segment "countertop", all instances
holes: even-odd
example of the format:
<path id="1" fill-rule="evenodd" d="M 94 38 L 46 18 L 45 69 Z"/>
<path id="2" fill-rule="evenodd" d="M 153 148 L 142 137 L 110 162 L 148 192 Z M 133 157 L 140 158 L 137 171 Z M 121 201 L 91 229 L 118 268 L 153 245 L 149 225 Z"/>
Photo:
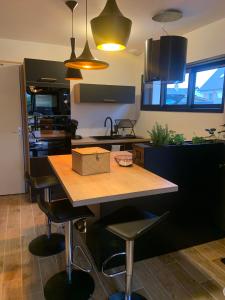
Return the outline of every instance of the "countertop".
<path id="1" fill-rule="evenodd" d="M 35 138 L 38 139 L 42 140 L 59 139 L 65 139 L 65 138 L 70 136 L 70 134 L 63 130 L 42 130 L 38 131 L 34 131 L 32 132 Z"/>
<path id="2" fill-rule="evenodd" d="M 107 137 L 103 140 L 98 140 L 92 137 L 85 137 L 83 138 L 78 140 L 72 139 L 71 141 L 71 145 L 74 146 L 88 145 L 107 144 L 116 144 L 135 143 L 140 143 L 149 142 L 149 139 L 147 138 L 138 137 L 134 138 L 115 139 L 107 139 Z"/>
<path id="3" fill-rule="evenodd" d="M 129 153 L 125 151 L 118 152 L 110 152 L 110 173 L 97 174 L 97 175 L 82 176 L 72 170 L 72 155 L 67 155 L 49 156 L 48 159 L 55 173 L 60 181 L 72 204 L 75 207 L 79 206 L 96 204 L 110 202 L 127 199 L 137 198 L 139 197 L 174 192 L 178 191 L 178 186 L 161 177 L 134 164 L 130 167 L 120 167 L 114 159 L 115 155 Z"/>

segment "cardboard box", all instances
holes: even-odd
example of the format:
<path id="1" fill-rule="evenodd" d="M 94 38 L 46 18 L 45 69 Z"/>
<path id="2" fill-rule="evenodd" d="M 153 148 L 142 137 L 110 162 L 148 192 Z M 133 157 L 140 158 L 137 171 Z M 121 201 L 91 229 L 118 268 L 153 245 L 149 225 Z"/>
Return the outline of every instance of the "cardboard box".
<path id="1" fill-rule="evenodd" d="M 72 149 L 72 169 L 76 172 L 81 175 L 91 175 L 110 172 L 110 151 L 104 149 L 99 147 L 89 147 L 87 148 L 82 148 Z"/>

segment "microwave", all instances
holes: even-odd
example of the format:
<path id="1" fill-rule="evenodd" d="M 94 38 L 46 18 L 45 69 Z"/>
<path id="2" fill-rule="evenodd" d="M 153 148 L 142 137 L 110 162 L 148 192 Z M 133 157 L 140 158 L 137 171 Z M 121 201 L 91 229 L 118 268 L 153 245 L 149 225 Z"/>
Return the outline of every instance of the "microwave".
<path id="1" fill-rule="evenodd" d="M 43 87 L 34 86 L 28 86 L 26 90 L 26 95 L 27 111 L 29 115 L 33 115 L 37 114 L 44 115 L 70 115 L 70 89 L 68 88 Z"/>

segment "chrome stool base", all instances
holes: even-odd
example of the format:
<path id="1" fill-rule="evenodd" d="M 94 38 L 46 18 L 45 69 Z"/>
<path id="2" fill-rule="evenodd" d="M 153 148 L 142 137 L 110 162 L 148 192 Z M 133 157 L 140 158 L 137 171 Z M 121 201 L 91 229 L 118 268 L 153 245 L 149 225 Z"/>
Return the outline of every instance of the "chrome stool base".
<path id="1" fill-rule="evenodd" d="M 82 300 L 88 300 L 92 294 L 95 286 L 94 281 L 90 275 L 82 271 L 73 270 L 71 274 L 71 284 L 68 280 L 68 275 L 66 271 L 61 272 L 55 275 L 49 279 L 44 288 L 44 295 L 46 300 L 75 300 L 73 299 Z"/>
<path id="2" fill-rule="evenodd" d="M 32 254 L 36 256 L 45 257 L 57 254 L 65 250 L 65 236 L 61 234 L 55 233 L 51 233 L 50 238 L 46 235 L 42 235 L 36 238 L 30 242 L 29 246 L 29 250 Z"/>
<path id="3" fill-rule="evenodd" d="M 119 292 L 117 293 L 116 293 L 110 296 L 109 299 L 110 300 L 126 300 L 125 297 L 125 293 L 123 292 Z M 132 295 L 130 299 L 126 299 L 129 300 L 147 300 L 146 298 L 142 296 L 135 293 L 132 293 Z"/>

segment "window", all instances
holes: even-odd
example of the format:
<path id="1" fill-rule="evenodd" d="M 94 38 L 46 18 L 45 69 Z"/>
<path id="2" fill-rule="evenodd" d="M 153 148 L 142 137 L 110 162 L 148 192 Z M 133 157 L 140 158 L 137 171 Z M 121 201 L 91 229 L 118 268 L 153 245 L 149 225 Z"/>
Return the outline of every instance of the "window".
<path id="1" fill-rule="evenodd" d="M 193 63 L 187 65 L 187 71 L 184 82 L 180 83 L 169 84 L 158 81 L 147 83 L 142 82 L 142 97 L 141 110 L 176 111 L 219 112 L 223 112 L 224 106 L 225 86 L 224 82 L 225 66 L 225 56 L 221 56 L 209 60 L 205 60 Z"/>
<path id="2" fill-rule="evenodd" d="M 223 66 L 222 68 L 210 69 L 212 70 L 207 70 L 196 72 L 195 88 L 194 95 L 194 105 L 201 105 L 199 104 L 207 105 L 205 104 L 215 105 L 222 104 L 223 100 L 223 96 L 224 76 L 225 69 Z"/>
<path id="3" fill-rule="evenodd" d="M 185 76 L 185 80 L 183 83 L 167 84 L 166 90 L 165 101 L 165 105 L 187 105 L 188 88 L 189 82 L 189 74 L 188 72 Z"/>

